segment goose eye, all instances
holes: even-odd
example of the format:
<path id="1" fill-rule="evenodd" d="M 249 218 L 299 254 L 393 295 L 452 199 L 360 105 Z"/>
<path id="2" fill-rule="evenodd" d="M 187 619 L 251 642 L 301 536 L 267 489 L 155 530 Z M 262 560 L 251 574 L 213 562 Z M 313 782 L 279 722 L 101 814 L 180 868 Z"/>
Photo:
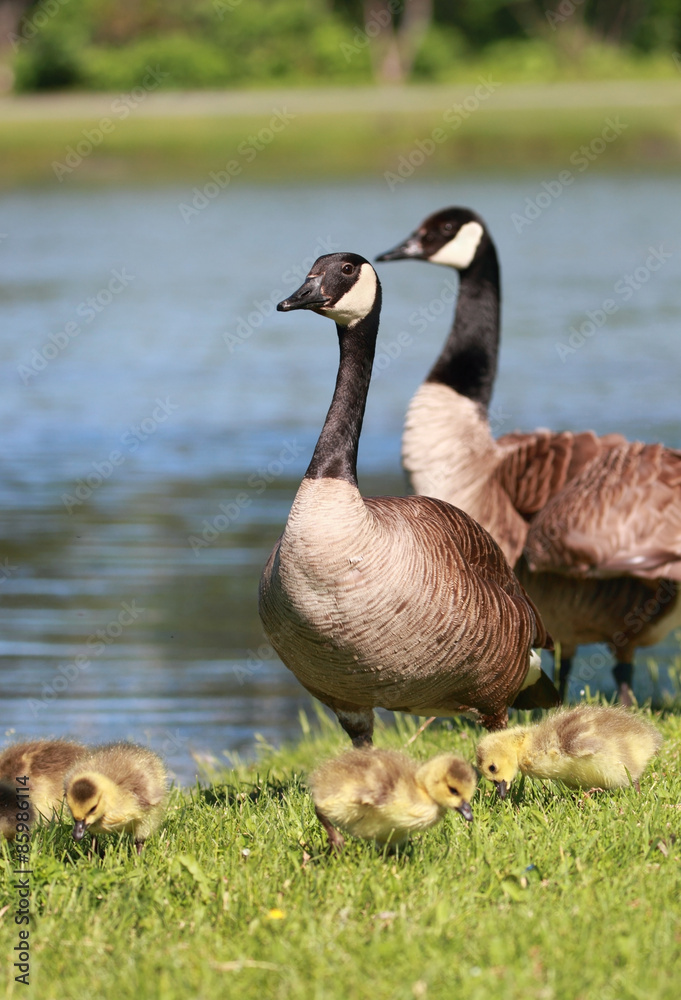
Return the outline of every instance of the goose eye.
<path id="1" fill-rule="evenodd" d="M 458 789 L 454 787 L 450 786 L 449 787 L 449 792 L 453 795 L 459 795 Z"/>
<path id="2" fill-rule="evenodd" d="M 349 275 L 353 273 L 354 269 L 353 265 L 349 263 L 343 264 L 341 269 L 343 274 Z"/>
<path id="3" fill-rule="evenodd" d="M 453 224 L 450 222 L 444 222 L 441 227 L 441 231 L 444 233 L 451 233 L 453 230 Z"/>
<path id="4" fill-rule="evenodd" d="M 491 774 L 492 773 L 496 773 L 498 767 L 494 764 L 490 764 L 488 768 Z"/>

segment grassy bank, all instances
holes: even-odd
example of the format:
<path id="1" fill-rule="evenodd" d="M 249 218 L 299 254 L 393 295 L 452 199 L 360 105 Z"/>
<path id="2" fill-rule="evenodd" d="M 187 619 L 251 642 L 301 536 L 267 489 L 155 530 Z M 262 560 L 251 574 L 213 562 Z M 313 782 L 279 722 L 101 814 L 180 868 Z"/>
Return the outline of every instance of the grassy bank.
<path id="1" fill-rule="evenodd" d="M 314 91 L 282 91 L 223 94 L 163 94 L 117 95 L 6 98 L 0 102 L 0 186 L 51 182 L 64 189 L 81 182 L 170 181 L 206 183 L 231 160 L 239 167 L 230 183 L 321 179 L 370 175 L 381 177 L 411 158 L 420 177 L 449 175 L 463 170 L 555 169 L 570 168 L 570 157 L 585 144 L 593 150 L 593 169 L 656 167 L 675 170 L 681 163 L 681 90 L 675 81 L 534 86 L 491 83 L 488 94 L 475 98 L 477 79 L 468 86 Z M 620 133 L 601 150 L 601 138 L 606 122 L 615 118 L 621 123 Z M 285 110 L 286 119 L 270 129 L 275 112 Z"/>
<path id="2" fill-rule="evenodd" d="M 470 826 L 451 813 L 440 826 L 414 840 L 403 856 L 392 858 L 363 843 L 352 842 L 341 858 L 329 857 L 303 781 L 317 759 L 346 745 L 334 722 L 280 752 L 263 747 L 260 764 L 227 771 L 207 788 L 173 792 L 166 824 L 137 860 L 126 841 L 111 843 L 103 861 L 90 863 L 65 826 L 36 831 L 32 846 L 31 992 L 15 983 L 8 959 L 2 971 L 9 997 L 27 995 L 46 1000 L 218 997 L 411 999 L 415 998 L 605 1000 L 677 998 L 681 943 L 681 769 L 681 717 L 654 717 L 667 741 L 643 780 L 641 796 L 628 789 L 589 797 L 537 782 L 520 784 L 503 804 L 483 784 L 473 800 L 474 823 Z M 471 759 L 477 732 L 464 722 L 427 730 L 409 750 L 420 758 L 450 747 Z M 4 956 L 18 943 L 11 887 L 0 924 Z M 378 731 L 378 744 L 400 746 L 415 729 L 411 719 L 401 719 L 395 729 Z"/>

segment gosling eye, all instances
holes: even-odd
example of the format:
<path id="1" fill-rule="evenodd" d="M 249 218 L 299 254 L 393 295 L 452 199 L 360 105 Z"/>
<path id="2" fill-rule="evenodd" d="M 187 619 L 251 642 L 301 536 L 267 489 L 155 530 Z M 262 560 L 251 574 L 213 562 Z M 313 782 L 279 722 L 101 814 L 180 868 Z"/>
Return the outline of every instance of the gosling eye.
<path id="1" fill-rule="evenodd" d="M 350 263 L 344 263 L 341 268 L 343 274 L 348 275 L 352 274 L 354 270 L 354 266 Z"/>
<path id="2" fill-rule="evenodd" d="M 492 773 L 496 773 L 498 767 L 494 764 L 490 764 L 488 767 L 489 772 Z"/>
<path id="3" fill-rule="evenodd" d="M 453 795 L 458 795 L 460 794 L 457 788 L 451 786 L 447 786 L 449 787 L 449 792 Z"/>
<path id="4" fill-rule="evenodd" d="M 97 805 L 96 804 L 91 807 L 92 808 L 88 811 L 87 815 L 90 815 L 94 813 L 97 807 Z"/>

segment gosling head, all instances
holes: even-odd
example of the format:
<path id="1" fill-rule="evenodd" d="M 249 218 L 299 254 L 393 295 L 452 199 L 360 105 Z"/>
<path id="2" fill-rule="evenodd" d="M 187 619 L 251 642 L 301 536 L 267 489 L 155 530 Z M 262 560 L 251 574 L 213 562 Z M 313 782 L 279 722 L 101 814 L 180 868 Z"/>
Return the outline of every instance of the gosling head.
<path id="1" fill-rule="evenodd" d="M 517 734 L 511 729 L 488 733 L 479 743 L 477 749 L 477 766 L 482 775 L 495 784 L 500 799 L 505 799 L 509 787 L 519 769 Z"/>
<path id="2" fill-rule="evenodd" d="M 417 772 L 417 778 L 431 798 L 442 808 L 457 810 L 469 823 L 473 818 L 470 800 L 476 789 L 477 777 L 475 770 L 471 765 L 449 753 L 440 755 L 421 765 Z"/>
<path id="3" fill-rule="evenodd" d="M 106 783 L 101 776 L 91 772 L 78 776 L 67 785 L 66 792 L 66 800 L 75 822 L 73 830 L 73 838 L 78 841 L 82 839 L 87 829 L 99 823 L 106 815 L 108 800 Z"/>
<path id="4" fill-rule="evenodd" d="M 278 311 L 291 311 L 297 309 L 308 309 L 332 319 L 341 326 L 350 327 L 365 318 L 376 308 L 380 308 L 381 296 L 380 282 L 372 265 L 364 258 L 357 254 L 348 252 L 323 255 L 316 260 L 302 286 L 290 296 L 276 305 Z"/>
<path id="5" fill-rule="evenodd" d="M 396 247 L 377 256 L 375 260 L 380 262 L 407 259 L 418 259 L 455 268 L 460 271 L 467 269 L 491 241 L 481 218 L 468 208 L 451 207 L 437 212 L 428 217 L 409 237 Z"/>

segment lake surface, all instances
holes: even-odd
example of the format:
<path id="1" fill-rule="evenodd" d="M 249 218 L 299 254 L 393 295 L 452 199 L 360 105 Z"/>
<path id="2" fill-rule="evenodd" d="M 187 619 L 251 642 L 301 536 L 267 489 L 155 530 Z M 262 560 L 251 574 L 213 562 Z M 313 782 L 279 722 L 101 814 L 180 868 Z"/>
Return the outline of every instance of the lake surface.
<path id="1" fill-rule="evenodd" d="M 450 204 L 470 205 L 485 217 L 501 254 L 504 300 L 500 370 L 491 413 L 495 434 L 540 426 L 622 432 L 629 437 L 681 446 L 678 379 L 681 368 L 681 203 L 675 177 L 600 175 L 581 175 L 530 224 L 515 223 L 550 176 L 518 176 L 508 181 L 460 178 L 450 184 L 409 180 L 391 194 L 384 182 L 291 187 L 230 187 L 185 222 L 179 208 L 193 199 L 191 186 L 135 189 L 37 189 L 0 197 L 0 348 L 2 352 L 0 525 L 0 669 L 3 687 L 1 732 L 15 738 L 68 734 L 88 740 L 137 739 L 165 753 L 178 781 L 192 781 L 198 755 L 253 754 L 257 733 L 274 744 L 299 734 L 299 712 L 312 702 L 267 646 L 257 615 L 257 583 L 262 565 L 280 531 L 326 413 L 335 380 L 337 348 L 333 326 L 310 314 L 277 315 L 273 304 L 298 287 L 316 255 L 345 248 L 371 257 L 405 237 L 427 213 Z M 399 460 L 401 427 L 407 402 L 433 361 L 452 319 L 440 296 L 455 272 L 409 262 L 381 265 L 384 305 L 377 360 L 360 449 L 361 486 L 367 494 L 404 492 Z M 678 669 L 679 637 L 671 636 L 663 646 L 639 653 L 635 688 L 641 698 L 674 689 L 664 669 L 652 679 L 646 667 L 650 655 Z M 612 691 L 607 651 L 585 648 L 571 689 L 574 696 L 586 685 Z M 586 338 L 578 332 L 609 298 L 618 308 Z M 416 313 L 429 306 L 426 330 Z M 654 249 L 661 266 L 647 267 Z"/>

